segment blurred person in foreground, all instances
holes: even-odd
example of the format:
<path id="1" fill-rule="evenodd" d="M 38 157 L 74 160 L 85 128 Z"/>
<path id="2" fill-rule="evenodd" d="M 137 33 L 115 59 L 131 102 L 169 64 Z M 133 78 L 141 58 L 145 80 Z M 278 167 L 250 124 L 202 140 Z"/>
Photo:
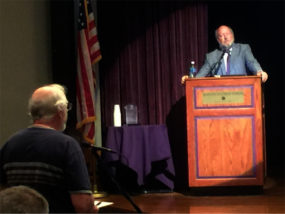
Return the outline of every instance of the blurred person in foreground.
<path id="1" fill-rule="evenodd" d="M 39 193 L 35 190 L 31 188 L 26 186 L 21 185 L 19 186 L 15 186 L 4 189 L 0 191 L 0 213 L 49 213 L 49 208 L 47 200 Z"/>
<path id="2" fill-rule="evenodd" d="M 234 75 L 254 75 L 261 76 L 262 82 L 266 82 L 268 78 L 268 74 L 264 71 L 262 69 L 260 65 L 253 55 L 250 46 L 246 44 L 235 43 L 234 32 L 229 26 L 221 25 L 215 32 L 216 39 L 219 44 L 219 48 L 207 54 L 204 64 L 201 68 L 196 74 L 195 77 L 217 76 Z M 184 84 L 185 80 L 189 78 L 189 75 L 184 75 L 181 80 L 181 83 Z"/>
<path id="3" fill-rule="evenodd" d="M 65 129 L 70 107 L 65 94 L 65 88 L 58 84 L 51 84 L 39 88 L 34 91 L 28 103 L 28 109 L 33 121 L 31 126 L 16 133 L 5 143 L 0 152 L 0 184 L 7 186 L 26 185 L 36 190 L 46 198 L 49 204 L 49 212 L 54 213 L 70 213 L 74 212 L 83 213 L 90 213 L 99 211 L 94 204 L 94 200 L 91 189 L 89 177 L 86 164 L 83 153 L 79 144 L 76 140 L 61 132 Z"/>

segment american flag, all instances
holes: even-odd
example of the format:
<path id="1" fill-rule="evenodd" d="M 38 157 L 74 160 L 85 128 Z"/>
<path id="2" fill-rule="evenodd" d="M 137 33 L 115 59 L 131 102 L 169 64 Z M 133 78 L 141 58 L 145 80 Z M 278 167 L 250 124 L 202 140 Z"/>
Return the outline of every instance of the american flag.
<path id="1" fill-rule="evenodd" d="M 77 49 L 78 53 L 77 62 L 77 70 L 76 91 L 77 123 L 76 128 L 81 131 L 83 136 L 84 140 L 90 143 L 95 143 L 95 85 L 95 75 L 93 65 L 101 59 L 101 55 L 98 38 L 97 37 L 97 31 L 95 23 L 94 16 L 92 9 L 91 0 L 79 0 L 78 29 L 78 34 Z"/>

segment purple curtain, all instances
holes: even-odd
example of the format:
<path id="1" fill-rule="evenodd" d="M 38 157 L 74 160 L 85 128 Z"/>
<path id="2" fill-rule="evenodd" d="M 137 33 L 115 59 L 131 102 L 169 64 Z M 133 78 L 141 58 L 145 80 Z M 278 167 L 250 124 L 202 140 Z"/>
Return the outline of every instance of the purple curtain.
<path id="1" fill-rule="evenodd" d="M 140 124 L 166 124 L 175 168 L 175 189 L 185 189 L 188 185 L 187 149 L 186 136 L 186 119 L 185 88 L 180 82 L 183 75 L 188 74 L 189 67 L 192 60 L 196 61 L 197 69 L 201 66 L 208 48 L 208 9 L 206 3 L 200 3 L 193 1 L 147 1 L 143 2 L 137 1 L 99 0 L 97 5 L 98 11 L 98 33 L 102 54 L 102 59 L 99 65 L 100 73 L 102 117 L 103 145 L 105 140 L 106 128 L 113 125 L 113 106 L 120 103 L 122 114 L 124 113 L 123 106 L 134 103 L 138 108 L 138 119 Z"/>
<path id="2" fill-rule="evenodd" d="M 207 5 L 192 2 L 152 1 L 141 2 L 135 1 L 98 1 L 98 26 L 99 36 L 103 58 L 100 63 L 102 111 L 102 120 L 103 126 L 111 126 L 113 123 L 113 110 L 114 104 L 120 104 L 123 114 L 123 107 L 127 104 L 135 104 L 138 108 L 139 124 L 165 124 L 167 116 L 170 112 L 174 104 L 185 94 L 184 87 L 179 83 L 182 75 L 187 74 L 191 59 L 194 60 L 200 67 L 203 62 L 208 45 Z"/>
<path id="3" fill-rule="evenodd" d="M 206 53 L 208 49 L 208 34 L 207 5 L 191 1 L 187 2 L 161 1 L 103 1 L 98 1 L 98 32 L 102 54 L 102 59 L 99 64 L 100 73 L 102 116 L 102 127 L 113 126 L 113 110 L 114 104 L 120 104 L 123 115 L 123 107 L 127 104 L 135 104 L 138 108 L 138 119 L 140 124 L 165 124 L 168 116 L 176 104 L 185 94 L 185 88 L 180 82 L 182 75 L 187 74 L 191 59 L 195 61 L 198 68 L 202 64 Z"/>

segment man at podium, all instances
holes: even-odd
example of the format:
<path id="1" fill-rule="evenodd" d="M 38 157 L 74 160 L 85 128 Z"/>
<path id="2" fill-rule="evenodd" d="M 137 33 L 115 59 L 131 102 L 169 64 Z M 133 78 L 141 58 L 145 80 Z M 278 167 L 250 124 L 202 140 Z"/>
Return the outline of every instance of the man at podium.
<path id="1" fill-rule="evenodd" d="M 247 44 L 234 43 L 234 35 L 233 31 L 229 26 L 222 25 L 215 31 L 216 39 L 219 44 L 219 48 L 207 54 L 204 64 L 196 75 L 196 77 L 215 76 L 240 75 L 256 75 L 261 76 L 262 82 L 266 82 L 268 78 L 268 74 L 264 71 L 262 69 L 260 65 L 253 55 L 250 46 Z M 189 76 L 186 75 L 181 78 L 182 85 Z"/>

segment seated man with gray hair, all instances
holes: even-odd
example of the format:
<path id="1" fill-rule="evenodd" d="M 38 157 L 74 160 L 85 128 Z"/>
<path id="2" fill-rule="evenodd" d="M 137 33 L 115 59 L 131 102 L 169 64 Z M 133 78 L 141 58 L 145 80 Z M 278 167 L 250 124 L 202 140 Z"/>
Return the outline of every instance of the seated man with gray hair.
<path id="1" fill-rule="evenodd" d="M 0 185 L 9 186 L 25 185 L 31 187 L 41 193 L 47 200 L 49 204 L 49 211 L 52 213 L 58 213 L 62 212 L 67 213 L 77 212 L 82 213 L 90 213 L 99 211 L 94 204 L 94 200 L 91 189 L 89 177 L 85 160 L 83 153 L 79 144 L 75 139 L 61 132 L 65 129 L 68 116 L 69 104 L 65 94 L 65 88 L 57 84 L 51 84 L 39 88 L 34 91 L 29 101 L 29 112 L 34 123 L 29 127 L 19 131 L 11 137 L 0 150 Z"/>

